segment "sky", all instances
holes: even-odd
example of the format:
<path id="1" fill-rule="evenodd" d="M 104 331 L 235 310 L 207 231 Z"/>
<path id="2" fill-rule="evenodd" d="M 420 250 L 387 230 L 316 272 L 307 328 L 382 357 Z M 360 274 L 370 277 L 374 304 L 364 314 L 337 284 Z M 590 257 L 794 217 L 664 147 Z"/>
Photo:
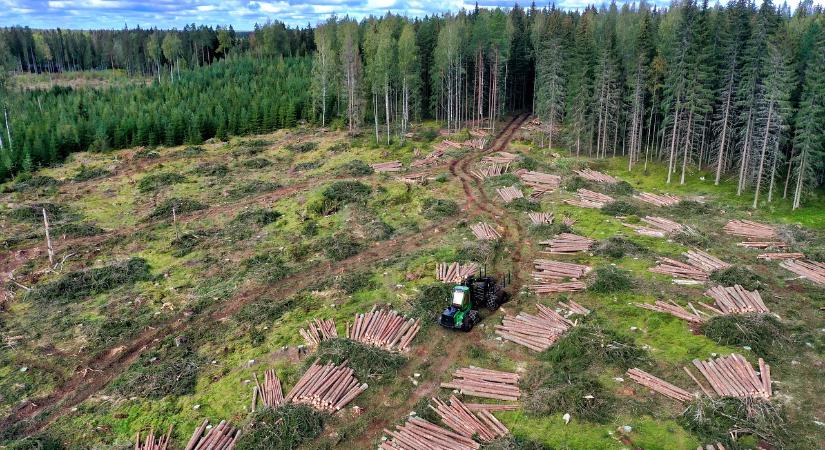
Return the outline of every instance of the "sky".
<path id="1" fill-rule="evenodd" d="M 394 13 L 415 17 L 474 7 L 475 2 L 460 0 L 309 0 L 305 1 L 285 0 L 260 1 L 254 0 L 0 0 L 0 26 L 22 25 L 34 28 L 106 29 L 127 27 L 160 28 L 182 28 L 185 24 L 231 25 L 238 31 L 252 30 L 255 23 L 264 23 L 268 20 L 278 20 L 293 26 L 314 25 L 334 14 L 341 16 L 346 15 L 359 19 L 371 15 L 382 15 L 389 11 Z M 571 9 L 580 8 L 590 2 L 600 4 L 607 0 L 556 0 L 557 6 Z M 511 7 L 514 0 L 479 0 L 480 7 Z M 648 0 L 648 2 L 663 5 L 669 4 L 669 0 Z M 793 8 L 798 0 L 787 0 Z M 529 5 L 531 0 L 522 0 L 522 6 Z M 544 2 L 536 1 L 537 5 L 542 6 Z M 825 0 L 815 0 L 820 4 Z"/>

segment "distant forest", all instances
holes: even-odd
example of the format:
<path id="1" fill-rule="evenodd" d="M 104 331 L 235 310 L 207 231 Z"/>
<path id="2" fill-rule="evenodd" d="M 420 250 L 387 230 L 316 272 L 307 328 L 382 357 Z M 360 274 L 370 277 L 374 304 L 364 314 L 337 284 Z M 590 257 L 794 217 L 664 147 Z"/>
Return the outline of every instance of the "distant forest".
<path id="1" fill-rule="evenodd" d="M 825 13 L 807 0 L 792 11 L 787 7 L 739 0 L 722 7 L 682 0 L 662 9 L 642 3 L 569 11 L 552 8 L 479 9 L 416 19 L 392 15 L 359 21 L 335 17 L 311 29 L 294 29 L 273 22 L 242 35 L 227 28 L 188 27 L 182 31 L 134 30 L 88 32 L 13 28 L 0 31 L 0 63 L 10 70 L 31 72 L 115 68 L 155 77 L 151 86 L 117 87 L 98 94 L 67 88 L 28 92 L 7 88 L 9 119 L 0 160 L 0 178 L 57 160 L 78 149 L 102 150 L 138 145 L 193 143 L 215 136 L 267 131 L 303 120 L 353 131 L 368 125 L 380 143 L 402 142 L 413 120 L 436 119 L 452 130 L 477 126 L 492 127 L 506 112 L 531 111 L 542 121 L 542 146 L 569 148 L 574 154 L 601 157 L 627 155 L 629 170 L 643 170 L 650 160 L 668 163 L 667 183 L 683 182 L 693 169 L 709 170 L 716 182 L 733 177 L 739 194 L 752 194 L 754 206 L 780 197 L 791 198 L 795 208 L 825 182 Z"/>

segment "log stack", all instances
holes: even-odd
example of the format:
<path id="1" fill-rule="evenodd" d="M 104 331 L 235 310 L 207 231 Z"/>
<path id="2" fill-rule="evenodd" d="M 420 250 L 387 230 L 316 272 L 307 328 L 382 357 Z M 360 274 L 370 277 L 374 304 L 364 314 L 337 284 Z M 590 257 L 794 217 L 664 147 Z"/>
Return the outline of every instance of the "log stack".
<path id="1" fill-rule="evenodd" d="M 367 314 L 357 314 L 352 325 L 346 323 L 346 335 L 349 339 L 390 351 L 407 351 L 410 344 L 420 330 L 420 320 L 406 319 L 394 311 L 374 308 Z"/>
<path id="2" fill-rule="evenodd" d="M 376 172 L 397 172 L 403 170 L 402 164 L 398 161 L 390 161 L 392 162 L 387 162 L 370 164 L 370 167 Z"/>
<path id="3" fill-rule="evenodd" d="M 805 256 L 803 253 L 791 252 L 777 252 L 775 253 L 764 253 L 757 256 L 758 259 L 770 261 L 775 260 L 784 260 L 801 259 Z"/>
<path id="4" fill-rule="evenodd" d="M 592 270 L 591 266 L 543 259 L 538 259 L 534 260 L 534 270 L 532 277 L 538 281 L 556 281 L 566 279 L 577 279 L 581 278 Z"/>
<path id="5" fill-rule="evenodd" d="M 543 212 L 529 212 L 528 215 L 533 225 L 537 225 L 552 224 L 555 216 L 551 213 Z"/>
<path id="6" fill-rule="evenodd" d="M 471 367 L 461 368 L 454 372 L 452 381 L 447 383 L 441 383 L 441 387 L 460 391 L 464 395 L 508 401 L 517 401 L 521 395 L 518 383 L 520 376 L 514 373 L 486 369 L 470 366 Z"/>
<path id="7" fill-rule="evenodd" d="M 336 327 L 333 319 L 320 319 L 316 318 L 309 322 L 306 330 L 303 328 L 299 330 L 299 334 L 304 338 L 305 342 L 308 347 L 317 347 L 322 341 L 337 338 L 338 336 Z"/>
<path id="8" fill-rule="evenodd" d="M 277 376 L 274 369 L 265 370 L 264 377 L 264 382 L 262 386 L 256 374 L 254 374 L 255 386 L 253 389 L 252 407 L 252 411 L 256 410 L 259 399 L 263 405 L 272 408 L 278 407 L 285 402 L 281 382 Z"/>
<path id="9" fill-rule="evenodd" d="M 555 254 L 572 254 L 583 251 L 589 250 L 596 241 L 592 239 L 574 234 L 570 233 L 562 233 L 550 240 L 540 241 L 539 244 L 549 246 L 546 253 Z"/>
<path id="10" fill-rule="evenodd" d="M 196 429 L 184 450 L 232 450 L 240 436 L 240 430 L 236 429 L 226 421 L 222 421 L 216 426 L 207 431 L 208 419 L 205 419 L 201 426 Z"/>
<path id="11" fill-rule="evenodd" d="M 499 151 L 492 155 L 486 156 L 481 160 L 489 163 L 500 164 L 510 164 L 518 159 L 518 155 L 513 154 L 505 151 Z"/>
<path id="12" fill-rule="evenodd" d="M 624 226 L 631 228 L 638 234 L 645 236 L 661 238 L 665 237 L 666 233 L 660 230 L 642 225 L 636 224 L 623 223 Z"/>
<path id="13" fill-rule="evenodd" d="M 460 283 L 468 277 L 475 274 L 478 270 L 478 265 L 472 262 L 465 264 L 455 262 L 451 264 L 443 263 L 439 263 L 436 268 L 436 278 L 440 281 L 446 283 Z"/>
<path id="14" fill-rule="evenodd" d="M 522 181 L 526 185 L 534 189 L 534 191 L 544 193 L 553 191 L 559 188 L 561 181 L 561 176 L 539 172 L 523 170 L 520 170 L 515 173 Z"/>
<path id="15" fill-rule="evenodd" d="M 480 223 L 469 225 L 474 235 L 480 240 L 496 240 L 502 237 L 493 227 L 488 224 L 483 222 L 478 222 Z"/>
<path id="16" fill-rule="evenodd" d="M 715 308 L 709 307 L 708 305 L 700 304 L 720 315 L 754 313 L 759 313 L 766 314 L 770 312 L 764 303 L 758 291 L 748 291 L 738 284 L 731 287 L 715 286 L 704 293 L 715 300 Z"/>
<path id="17" fill-rule="evenodd" d="M 638 383 L 649 388 L 654 391 L 680 402 L 687 402 L 693 400 L 694 396 L 689 392 L 637 368 L 633 368 L 626 371 L 629 378 Z"/>
<path id="18" fill-rule="evenodd" d="M 693 266 L 701 269 L 708 273 L 718 270 L 725 269 L 731 267 L 731 264 L 725 262 L 703 251 L 697 250 L 691 250 L 682 254 L 687 258 L 689 264 Z"/>
<path id="19" fill-rule="evenodd" d="M 649 269 L 652 272 L 670 275 L 676 279 L 682 279 L 700 281 L 705 281 L 709 278 L 709 274 L 701 268 L 669 258 L 663 257 L 657 258 L 657 265 Z"/>
<path id="20" fill-rule="evenodd" d="M 142 442 L 140 432 L 137 432 L 135 439 L 135 443 L 134 450 L 167 450 L 171 439 L 172 425 L 170 425 L 165 435 L 156 436 L 152 428 Z"/>
<path id="21" fill-rule="evenodd" d="M 422 159 L 418 159 L 414 161 L 409 165 L 412 167 L 421 167 L 430 165 L 436 163 L 439 158 L 441 158 L 449 147 L 442 143 L 435 146 L 434 150 Z"/>
<path id="22" fill-rule="evenodd" d="M 655 216 L 647 216 L 641 219 L 644 222 L 648 224 L 652 227 L 660 230 L 666 233 L 672 233 L 680 231 L 685 227 L 677 222 L 676 222 L 669 219 Z"/>
<path id="23" fill-rule="evenodd" d="M 780 266 L 807 279 L 815 284 L 825 285 L 825 263 L 805 260 L 785 260 L 780 263 Z"/>
<path id="24" fill-rule="evenodd" d="M 759 239 L 763 240 L 777 238 L 776 230 L 773 227 L 760 223 L 747 220 L 731 220 L 723 227 L 723 231 L 727 234 L 746 237 L 750 239 Z"/>
<path id="25" fill-rule="evenodd" d="M 565 216 L 562 221 L 563 224 L 568 227 L 572 227 L 576 222 L 576 219 L 573 218 L 568 216 Z"/>
<path id="26" fill-rule="evenodd" d="M 564 200 L 564 203 L 585 208 L 599 209 L 615 200 L 611 197 L 606 195 L 582 188 L 577 190 L 577 199 L 570 199 Z"/>
<path id="27" fill-rule="evenodd" d="M 771 248 L 776 248 L 778 249 L 787 247 L 786 243 L 779 241 L 745 241 L 737 244 L 737 246 L 748 248 L 764 249 Z"/>
<path id="28" fill-rule="evenodd" d="M 482 409 L 474 413 L 463 403 L 456 397 L 452 395 L 449 400 L 449 404 L 436 398 L 431 399 L 434 405 L 429 405 L 440 417 L 443 423 L 445 424 L 457 433 L 469 438 L 476 436 L 483 442 L 490 442 L 500 437 L 506 436 L 510 431 L 487 410 Z"/>
<path id="29" fill-rule="evenodd" d="M 463 142 L 462 145 L 480 150 L 484 148 L 487 143 L 487 139 L 483 137 L 479 137 L 474 139 L 470 139 Z"/>
<path id="30" fill-rule="evenodd" d="M 642 192 L 642 193 L 635 195 L 634 194 L 634 198 L 647 203 L 660 207 L 672 206 L 680 202 L 681 200 L 679 197 L 668 194 L 657 194 Z"/>
<path id="31" fill-rule="evenodd" d="M 480 448 L 480 444 L 471 439 L 416 417 L 411 417 L 404 425 L 396 426 L 395 432 L 384 428 L 384 432 L 389 438 L 380 444 L 380 449 L 385 450 L 476 450 Z"/>
<path id="32" fill-rule="evenodd" d="M 369 387 L 366 383 L 360 384 L 353 374 L 353 370 L 342 364 L 337 366 L 331 363 L 320 365 L 317 359 L 304 374 L 287 396 L 285 400 L 295 403 L 305 404 L 319 410 L 333 413 L 341 409 Z"/>
<path id="33" fill-rule="evenodd" d="M 703 323 L 704 319 L 697 313 L 691 312 L 672 301 L 666 302 L 657 300 L 654 304 L 640 303 L 634 303 L 635 306 L 657 312 L 667 313 L 681 319 L 686 320 L 692 323 L 699 324 Z"/>
<path id="34" fill-rule="evenodd" d="M 757 373 L 744 357 L 738 354 L 732 354 L 725 357 L 703 361 L 697 359 L 693 360 L 693 364 L 697 368 L 716 394 L 722 397 L 731 397 L 761 399 L 769 400 L 772 395 L 772 388 L 770 374 L 770 366 L 760 357 L 758 361 L 759 367 L 759 373 Z M 697 383 L 702 390 L 709 394 L 708 390 L 697 380 L 685 366 L 685 369 Z"/>
<path id="35" fill-rule="evenodd" d="M 572 300 L 568 300 L 567 304 L 563 302 L 557 302 L 560 306 L 569 310 L 571 314 L 588 315 L 591 311 L 588 309 L 577 303 Z"/>
<path id="36" fill-rule="evenodd" d="M 496 190 L 499 196 L 501 197 L 505 204 L 507 204 L 518 198 L 523 198 L 524 196 L 521 190 L 514 186 L 506 186 L 508 187 L 498 188 Z"/>
<path id="37" fill-rule="evenodd" d="M 477 128 L 469 130 L 469 134 L 474 137 L 479 138 L 487 137 L 489 133 L 485 130 Z"/>
<path id="38" fill-rule="evenodd" d="M 409 174 L 398 177 L 398 180 L 402 182 L 412 184 L 423 184 L 427 179 L 428 174 L 424 173 L 412 173 L 414 174 Z"/>
<path id="39" fill-rule="evenodd" d="M 582 170 L 576 170 L 575 173 L 582 178 L 592 182 L 601 183 L 606 183 L 611 184 L 618 183 L 619 180 L 609 175 L 593 170 L 587 168 Z"/>
<path id="40" fill-rule="evenodd" d="M 462 148 L 462 144 L 460 143 L 445 139 L 442 143 L 442 145 L 443 145 L 450 148 L 459 150 Z"/>
<path id="41" fill-rule="evenodd" d="M 562 316 L 544 305 L 537 304 L 539 314 L 533 315 L 522 312 L 515 316 L 505 315 L 501 325 L 497 325 L 495 333 L 504 339 L 526 347 L 532 350 L 540 352 L 546 350 L 565 332 L 575 325 L 572 321 Z"/>
<path id="42" fill-rule="evenodd" d="M 509 168 L 509 164 L 487 164 L 483 166 L 478 169 L 471 170 L 470 172 L 473 176 L 482 181 L 488 178 L 499 176 L 506 172 Z"/>

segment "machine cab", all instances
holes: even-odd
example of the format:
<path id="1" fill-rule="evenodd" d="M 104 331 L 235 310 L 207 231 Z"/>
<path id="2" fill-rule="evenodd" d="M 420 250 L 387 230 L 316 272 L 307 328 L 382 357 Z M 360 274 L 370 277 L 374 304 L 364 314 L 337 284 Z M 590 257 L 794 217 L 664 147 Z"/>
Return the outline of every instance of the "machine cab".
<path id="1" fill-rule="evenodd" d="M 459 285 L 454 287 L 451 304 L 454 308 L 462 309 L 467 305 L 469 297 L 469 289 L 467 286 L 463 286 Z"/>

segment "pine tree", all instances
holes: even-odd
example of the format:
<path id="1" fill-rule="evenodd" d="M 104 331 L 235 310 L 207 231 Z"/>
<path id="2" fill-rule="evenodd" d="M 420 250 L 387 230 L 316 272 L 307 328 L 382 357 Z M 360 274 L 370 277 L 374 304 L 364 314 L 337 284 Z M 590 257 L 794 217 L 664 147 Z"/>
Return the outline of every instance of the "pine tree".
<path id="1" fill-rule="evenodd" d="M 806 190 L 812 188 L 822 181 L 823 173 L 825 169 L 825 40 L 820 32 L 817 44 L 805 71 L 805 79 L 800 101 L 799 110 L 796 120 L 796 132 L 794 138 L 794 146 L 796 153 L 794 160 L 795 174 L 795 183 L 792 208 L 797 210 L 801 205 L 803 196 Z"/>

